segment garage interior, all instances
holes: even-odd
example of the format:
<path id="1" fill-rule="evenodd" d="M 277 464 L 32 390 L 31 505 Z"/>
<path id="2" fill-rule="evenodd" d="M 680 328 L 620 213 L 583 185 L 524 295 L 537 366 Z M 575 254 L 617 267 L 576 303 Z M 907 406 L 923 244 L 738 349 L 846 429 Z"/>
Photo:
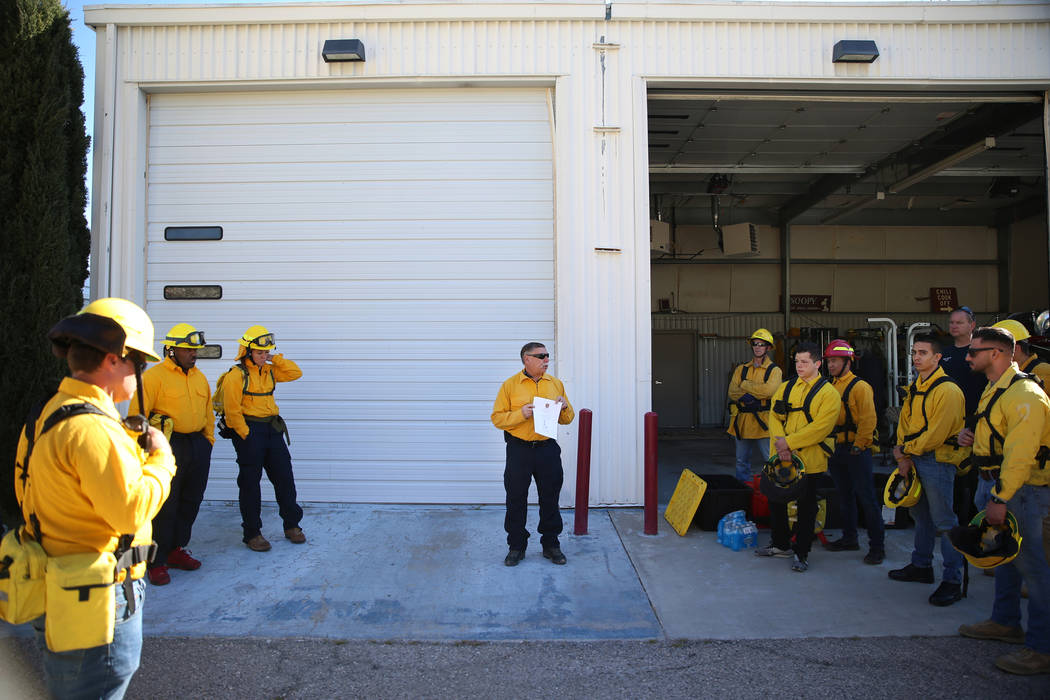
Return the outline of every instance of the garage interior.
<path id="1" fill-rule="evenodd" d="M 652 86 L 648 94 L 653 342 L 653 405 L 664 433 L 719 434 L 726 424 L 725 393 L 731 368 L 749 357 L 745 341 L 752 328 L 767 325 L 778 339 L 778 362 L 783 366 L 789 346 L 800 339 L 823 341 L 850 333 L 861 340 L 876 333 L 865 329 L 869 317 L 892 317 L 900 326 L 924 320 L 946 331 L 946 315 L 931 304 L 932 288 L 952 288 L 958 304 L 971 307 L 982 324 L 1015 313 L 1036 314 L 1047 308 L 1048 284 L 1046 148 L 1042 93 L 833 93 L 704 91 Z"/>

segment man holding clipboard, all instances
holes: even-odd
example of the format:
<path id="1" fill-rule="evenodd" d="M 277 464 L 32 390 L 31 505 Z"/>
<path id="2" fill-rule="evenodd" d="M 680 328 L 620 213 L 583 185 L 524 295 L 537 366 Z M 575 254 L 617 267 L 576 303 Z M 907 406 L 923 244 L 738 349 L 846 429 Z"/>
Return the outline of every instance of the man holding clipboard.
<path id="1" fill-rule="evenodd" d="M 491 416 L 492 424 L 503 430 L 506 444 L 506 464 L 504 474 L 506 497 L 505 527 L 509 550 L 503 564 L 515 567 L 524 557 L 530 532 L 526 531 L 527 500 L 530 483 L 535 478 L 538 493 L 540 516 L 538 528 L 544 557 L 559 565 L 567 563 L 558 539 L 563 526 L 558 504 L 563 478 L 560 450 L 556 440 L 557 424 L 570 424 L 575 415 L 561 381 L 546 373 L 551 355 L 541 343 L 529 342 L 520 350 L 523 371 L 512 376 L 503 383 L 497 395 Z"/>

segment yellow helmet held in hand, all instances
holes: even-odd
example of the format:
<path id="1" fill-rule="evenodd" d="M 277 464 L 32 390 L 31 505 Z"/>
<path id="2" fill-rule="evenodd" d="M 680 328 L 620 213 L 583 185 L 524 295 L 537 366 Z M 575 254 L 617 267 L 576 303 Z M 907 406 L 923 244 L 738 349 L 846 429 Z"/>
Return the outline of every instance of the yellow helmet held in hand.
<path id="1" fill-rule="evenodd" d="M 970 522 L 968 526 L 956 526 L 951 529 L 949 536 L 952 546 L 964 556 L 970 564 L 982 569 L 991 569 L 1011 561 L 1018 555 L 1022 543 L 1022 539 L 1018 524 L 1014 515 L 1007 511 L 1004 523 L 999 526 L 990 525 L 986 519 L 986 512 L 982 510 Z"/>
<path id="2" fill-rule="evenodd" d="M 884 504 L 891 508 L 915 506 L 918 502 L 921 494 L 921 484 L 917 476 L 916 470 L 913 466 L 908 472 L 907 476 L 902 476 L 897 468 L 892 471 L 887 479 L 884 491 Z"/>
<path id="3" fill-rule="evenodd" d="M 792 454 L 791 462 L 783 463 L 775 453 L 764 464 L 759 484 L 761 492 L 772 502 L 785 503 L 796 500 L 801 492 L 806 471 L 804 463 L 797 454 Z"/>
<path id="4" fill-rule="evenodd" d="M 250 350 L 272 350 L 276 347 L 275 336 L 268 329 L 261 325 L 253 325 L 247 329 L 238 341 L 239 345 Z"/>
<path id="5" fill-rule="evenodd" d="M 748 341 L 757 339 L 765 342 L 772 346 L 774 343 L 774 339 L 770 331 L 764 328 L 759 328 L 753 332 Z"/>
<path id="6" fill-rule="evenodd" d="M 143 309 L 133 302 L 119 298 L 103 298 L 90 303 L 79 312 L 62 320 L 52 328 L 48 335 L 56 355 L 64 358 L 71 343 L 78 342 L 121 357 L 126 357 L 130 351 L 137 351 L 148 360 L 156 362 L 161 359 L 153 353 L 154 330 L 153 323 Z"/>
<path id="7" fill-rule="evenodd" d="M 203 332 L 198 330 L 190 324 L 186 323 L 179 323 L 172 327 L 168 332 L 164 340 L 165 347 L 171 347 L 191 349 L 199 349 L 204 347 L 206 343 Z"/>
<path id="8" fill-rule="evenodd" d="M 1013 335 L 1015 342 L 1023 341 L 1030 338 L 1030 334 L 1024 325 L 1017 321 L 1011 319 L 1007 319 L 998 322 L 992 325 L 993 328 L 998 328 L 1006 330 Z"/>

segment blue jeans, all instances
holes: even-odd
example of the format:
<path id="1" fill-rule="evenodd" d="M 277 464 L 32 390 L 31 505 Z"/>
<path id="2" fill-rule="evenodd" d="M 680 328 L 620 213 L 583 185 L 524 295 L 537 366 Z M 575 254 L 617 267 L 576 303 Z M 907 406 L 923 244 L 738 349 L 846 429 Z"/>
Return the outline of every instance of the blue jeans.
<path id="1" fill-rule="evenodd" d="M 1022 486 L 1008 502 L 1007 507 L 1017 520 L 1023 539 L 1020 552 L 1014 560 L 995 569 L 995 598 L 991 617 L 996 623 L 1012 626 L 1021 626 L 1021 587 L 1022 581 L 1028 584 L 1028 616 L 1025 638 L 1025 646 L 1044 654 L 1050 653 L 1050 569 L 1043 546 L 1043 519 L 1050 511 L 1050 487 Z"/>
<path id="2" fill-rule="evenodd" d="M 935 540 L 940 536 L 943 565 L 943 581 L 951 583 L 961 583 L 961 574 L 964 558 L 952 545 L 948 537 L 950 529 L 959 523 L 953 509 L 954 484 L 956 469 L 954 465 L 937 462 L 932 452 L 913 458 L 921 484 L 921 495 L 918 503 L 909 510 L 915 521 L 914 548 L 911 559 L 913 566 L 927 568 L 932 567 Z"/>
<path id="3" fill-rule="evenodd" d="M 850 445 L 842 444 L 837 446 L 833 455 L 829 460 L 829 472 L 836 485 L 840 497 L 843 522 L 843 539 L 847 541 L 858 541 L 858 520 L 857 501 L 859 497 L 868 534 L 870 551 L 884 552 L 884 524 L 882 518 L 881 505 L 876 499 L 873 475 L 873 462 L 870 449 L 866 449 L 855 455 L 850 453 Z"/>
<path id="4" fill-rule="evenodd" d="M 116 614 L 113 641 L 107 645 L 63 652 L 53 652 L 47 649 L 45 639 L 45 617 L 38 618 L 32 622 L 43 657 L 43 665 L 46 683 L 52 696 L 63 699 L 108 699 L 118 700 L 123 697 L 132 678 L 139 666 L 142 641 L 142 613 L 145 587 L 144 578 L 132 582 L 137 607 L 134 614 L 129 615 L 123 584 L 115 587 Z"/>
<path id="5" fill-rule="evenodd" d="M 974 498 L 974 504 L 979 512 L 984 510 L 990 498 L 991 492 L 995 484 L 994 480 L 986 480 L 979 477 L 977 487 Z"/>
<path id="6" fill-rule="evenodd" d="M 769 456 L 769 438 L 745 439 L 735 437 L 735 454 L 736 478 L 743 483 L 752 480 L 752 459 L 754 451 L 758 451 L 761 462 L 765 462 Z"/>

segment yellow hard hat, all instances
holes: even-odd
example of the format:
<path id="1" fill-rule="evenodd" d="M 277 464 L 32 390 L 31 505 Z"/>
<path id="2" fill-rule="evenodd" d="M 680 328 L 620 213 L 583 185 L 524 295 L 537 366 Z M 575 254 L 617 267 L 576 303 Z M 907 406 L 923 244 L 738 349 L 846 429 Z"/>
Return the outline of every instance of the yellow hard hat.
<path id="1" fill-rule="evenodd" d="M 1022 544 L 1022 539 L 1019 527 L 1014 515 L 1008 511 L 1003 526 L 993 526 L 987 523 L 986 512 L 982 510 L 970 522 L 968 526 L 956 526 L 951 529 L 949 536 L 952 546 L 963 555 L 970 564 L 982 569 L 991 569 L 1011 561 L 1018 555 Z"/>
<path id="2" fill-rule="evenodd" d="M 1015 342 L 1023 341 L 1030 338 L 1030 334 L 1023 324 L 1015 320 L 1010 319 L 1006 319 L 993 324 L 992 328 L 998 328 L 1006 330 L 1013 335 Z"/>
<path id="3" fill-rule="evenodd" d="M 914 466 L 908 473 L 906 477 L 902 477 L 896 468 L 892 471 L 887 479 L 884 491 L 884 501 L 885 505 L 892 508 L 901 507 L 910 507 L 916 505 L 919 501 L 921 493 L 921 485 L 916 473 Z"/>
<path id="4" fill-rule="evenodd" d="M 204 347 L 206 343 L 203 332 L 198 330 L 190 324 L 186 323 L 178 323 L 169 330 L 164 340 L 165 347 L 174 347 L 190 349 L 199 349 Z"/>
<path id="5" fill-rule="evenodd" d="M 71 343 L 78 342 L 124 358 L 131 349 L 138 352 L 154 363 L 161 359 L 153 353 L 154 326 L 144 310 L 133 302 L 119 298 L 103 298 L 90 303 L 75 315 L 67 317 L 54 326 L 48 334 L 57 355 L 64 357 Z"/>
<path id="6" fill-rule="evenodd" d="M 247 329 L 238 341 L 239 345 L 250 350 L 268 350 L 272 349 L 276 346 L 275 337 L 268 329 L 261 325 L 253 325 Z"/>
<path id="7" fill-rule="evenodd" d="M 759 328 L 753 332 L 749 340 L 759 339 L 771 345 L 775 344 L 772 334 L 766 328 Z"/>

